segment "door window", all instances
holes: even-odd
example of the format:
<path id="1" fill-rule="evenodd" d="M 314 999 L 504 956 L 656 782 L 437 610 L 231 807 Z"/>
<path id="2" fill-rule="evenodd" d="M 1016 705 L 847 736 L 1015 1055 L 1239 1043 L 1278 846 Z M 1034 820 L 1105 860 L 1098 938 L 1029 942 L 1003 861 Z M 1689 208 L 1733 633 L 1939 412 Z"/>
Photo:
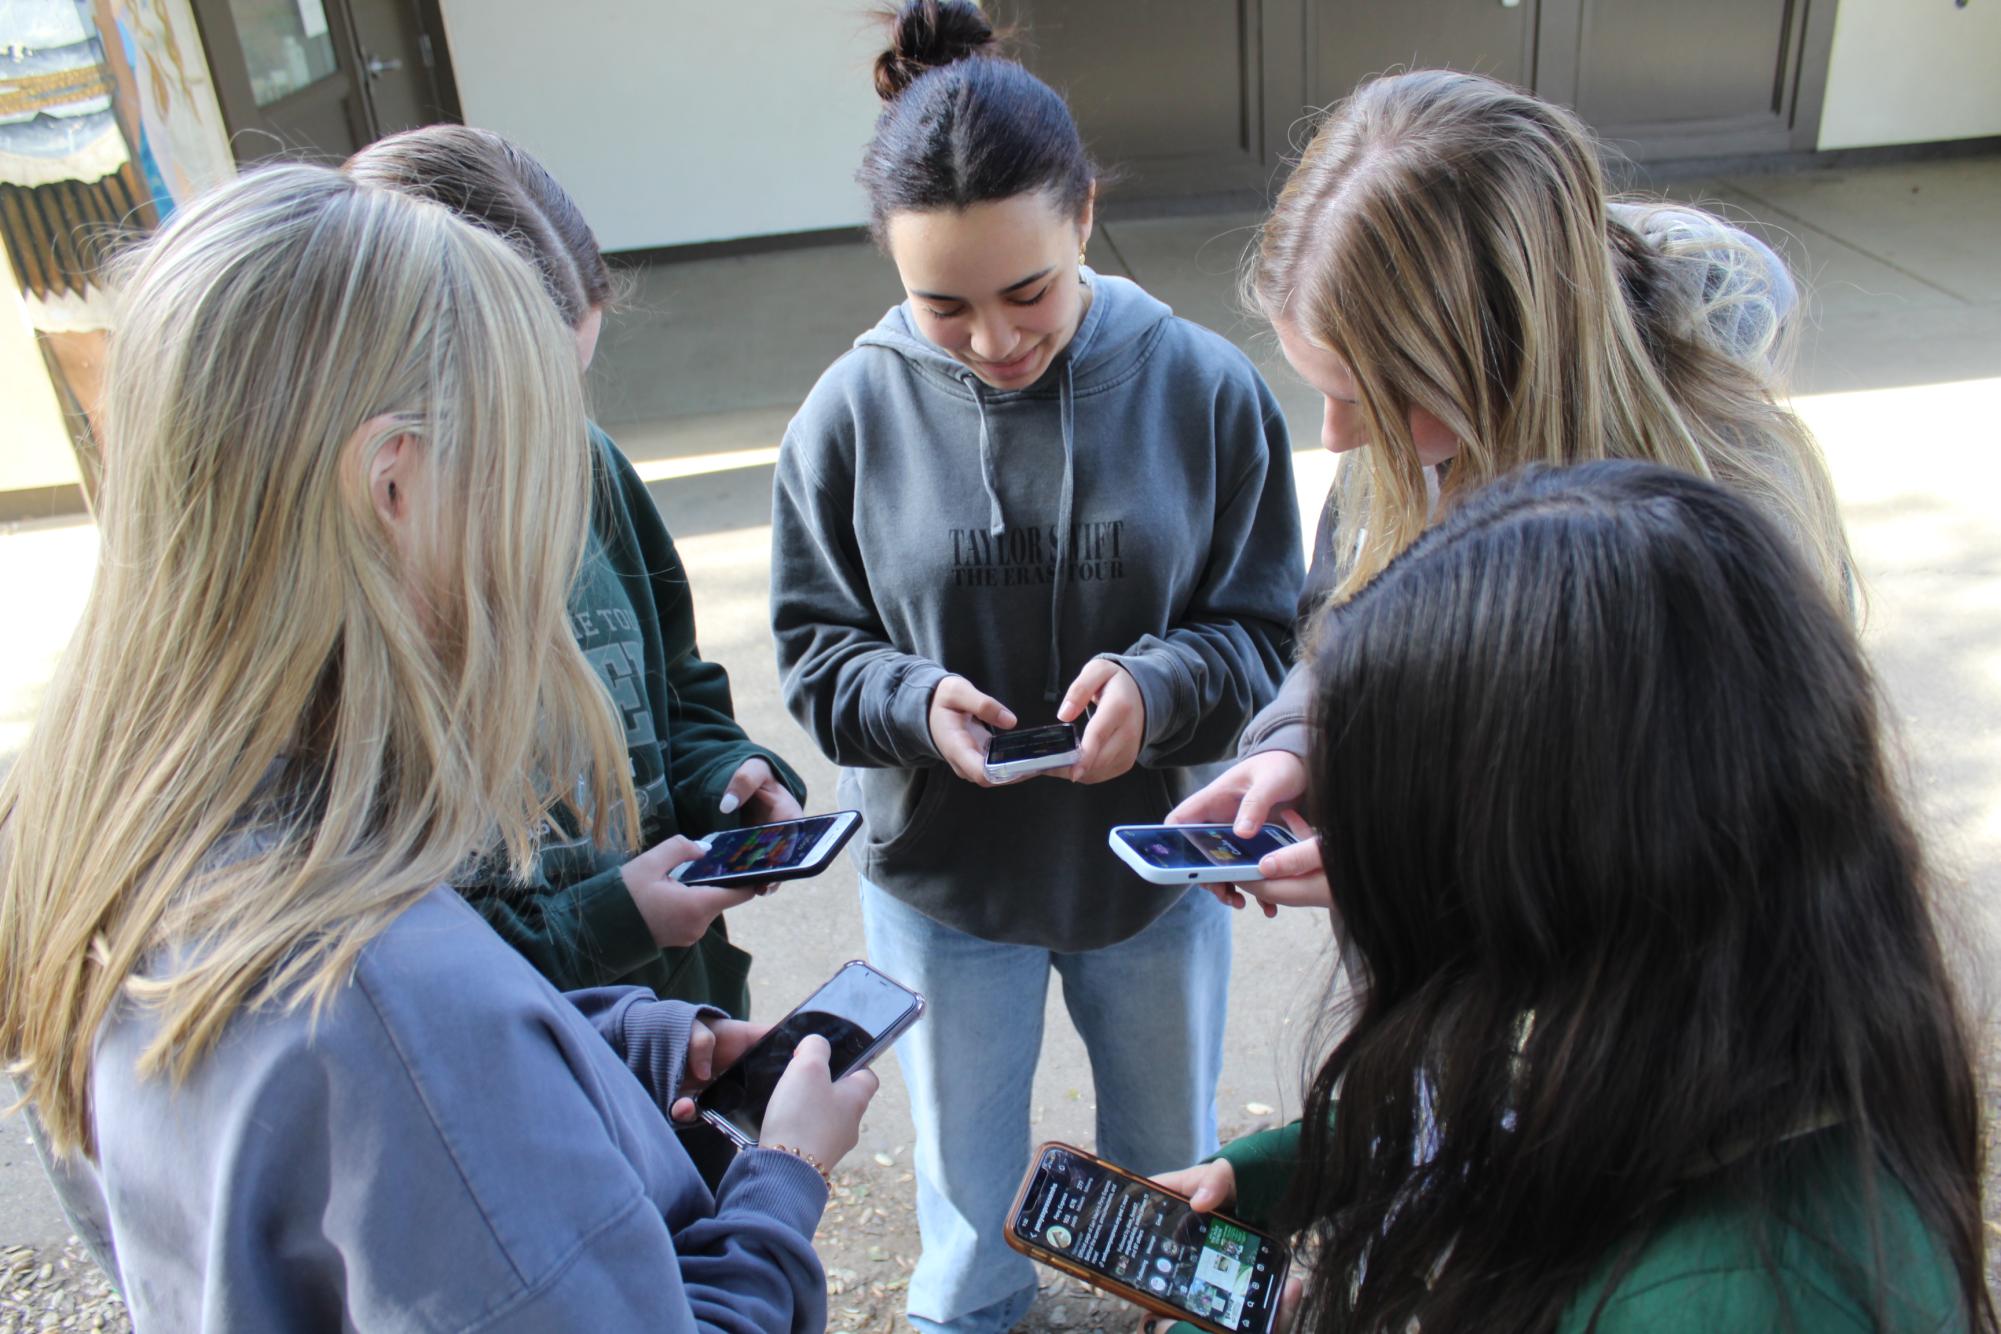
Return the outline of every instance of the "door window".
<path id="1" fill-rule="evenodd" d="M 228 0 L 257 106 L 263 108 L 336 73 L 337 58 L 322 0 Z"/>

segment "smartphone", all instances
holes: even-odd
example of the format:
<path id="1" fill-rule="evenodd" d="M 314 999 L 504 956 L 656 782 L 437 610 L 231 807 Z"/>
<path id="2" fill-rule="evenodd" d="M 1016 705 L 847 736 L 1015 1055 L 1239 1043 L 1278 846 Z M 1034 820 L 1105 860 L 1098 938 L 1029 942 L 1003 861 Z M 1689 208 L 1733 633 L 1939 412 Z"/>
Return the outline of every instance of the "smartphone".
<path id="1" fill-rule="evenodd" d="M 868 1065 L 921 1016 L 926 1006 L 923 997 L 858 959 L 846 964 L 828 981 L 771 1029 L 697 1097 L 696 1107 L 701 1119 L 717 1128 L 740 1148 L 755 1146 L 760 1136 L 764 1111 L 801 1038 L 815 1033 L 827 1039 L 831 1049 L 830 1071 L 834 1079 Z"/>
<path id="2" fill-rule="evenodd" d="M 1237 836 L 1229 824 L 1189 824 L 1185 825 L 1126 825 L 1113 827 L 1108 838 L 1111 849 L 1144 879 L 1160 884 L 1199 882 L 1239 882 L 1261 879 L 1257 866 L 1261 857 L 1297 841 L 1292 833 L 1278 824 L 1264 824 L 1258 834 L 1248 839 Z"/>
<path id="3" fill-rule="evenodd" d="M 854 810 L 796 820 L 751 826 L 720 832 L 703 841 L 707 850 L 705 856 L 675 868 L 669 875 L 685 884 L 720 885 L 752 885 L 813 876 L 821 873 L 860 826 L 862 816 Z"/>
<path id="4" fill-rule="evenodd" d="M 1079 753 L 1080 735 L 1074 722 L 994 732 L 989 740 L 984 769 L 989 781 L 1003 784 L 1041 771 L 1067 768 L 1075 764 Z"/>
<path id="5" fill-rule="evenodd" d="M 1220 1214 L 1197 1214 L 1183 1197 L 1068 1144 L 1046 1143 L 1036 1150 L 1033 1163 L 1008 1217 L 1004 1237 L 1016 1250 L 1162 1316 L 1183 1320 L 1213 1334 L 1268 1334 L 1274 1323 L 1291 1259 L 1283 1242 Z"/>

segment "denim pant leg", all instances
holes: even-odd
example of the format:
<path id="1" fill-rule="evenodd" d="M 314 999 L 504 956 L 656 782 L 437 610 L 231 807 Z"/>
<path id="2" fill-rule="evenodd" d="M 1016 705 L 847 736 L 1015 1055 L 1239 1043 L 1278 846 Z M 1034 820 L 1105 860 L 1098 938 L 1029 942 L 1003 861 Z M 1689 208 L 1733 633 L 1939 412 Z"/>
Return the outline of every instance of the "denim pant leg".
<path id="1" fill-rule="evenodd" d="M 1031 1085 L 1040 1050 L 1050 956 L 1046 950 L 991 942 L 941 925 L 865 880 L 861 884 L 864 931 L 872 964 L 927 997 L 927 1012 L 894 1049 L 909 1095 L 916 1136 L 915 1169 L 922 1252 L 909 1284 L 907 1310 L 911 1325 L 928 1334 L 999 1334 L 1021 1320 L 1034 1300 L 1037 1284 L 1033 1264 L 1003 1241 L 1002 1225 L 1029 1162 Z"/>
<path id="2" fill-rule="evenodd" d="M 1190 889 L 1176 905 L 1133 938 L 1099 950 L 1055 956 L 1066 1006 L 1091 1058 L 1097 1106 L 1097 1153 L 1131 1170 L 1146 1176 L 1190 1166 L 1217 1150 L 1216 1092 L 1220 1077 L 1231 958 L 1231 911 L 1204 890 Z"/>

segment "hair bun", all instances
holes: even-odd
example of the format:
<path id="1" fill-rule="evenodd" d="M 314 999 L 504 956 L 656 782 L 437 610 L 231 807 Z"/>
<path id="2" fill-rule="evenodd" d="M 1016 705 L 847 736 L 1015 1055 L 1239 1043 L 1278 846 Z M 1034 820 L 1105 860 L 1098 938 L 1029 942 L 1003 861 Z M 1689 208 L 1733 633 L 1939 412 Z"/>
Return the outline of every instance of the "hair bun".
<path id="1" fill-rule="evenodd" d="M 889 19 L 891 28 L 890 45 L 876 60 L 874 78 L 876 92 L 884 102 L 894 101 L 913 81 L 929 70 L 996 49 L 1000 40 L 988 18 L 972 0 L 907 0 Z"/>

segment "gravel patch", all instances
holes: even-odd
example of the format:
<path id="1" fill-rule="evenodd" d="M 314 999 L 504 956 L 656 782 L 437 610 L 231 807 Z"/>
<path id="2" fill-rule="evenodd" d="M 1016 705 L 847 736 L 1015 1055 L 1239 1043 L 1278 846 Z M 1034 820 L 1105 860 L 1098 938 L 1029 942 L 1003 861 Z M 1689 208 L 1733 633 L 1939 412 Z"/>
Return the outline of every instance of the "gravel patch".
<path id="1" fill-rule="evenodd" d="M 73 1238 L 60 1251 L 21 1246 L 0 1249 L 0 1334 L 30 1334 L 35 1331 L 102 1331 L 130 1334 L 132 1327 L 121 1300 L 79 1241 Z"/>

